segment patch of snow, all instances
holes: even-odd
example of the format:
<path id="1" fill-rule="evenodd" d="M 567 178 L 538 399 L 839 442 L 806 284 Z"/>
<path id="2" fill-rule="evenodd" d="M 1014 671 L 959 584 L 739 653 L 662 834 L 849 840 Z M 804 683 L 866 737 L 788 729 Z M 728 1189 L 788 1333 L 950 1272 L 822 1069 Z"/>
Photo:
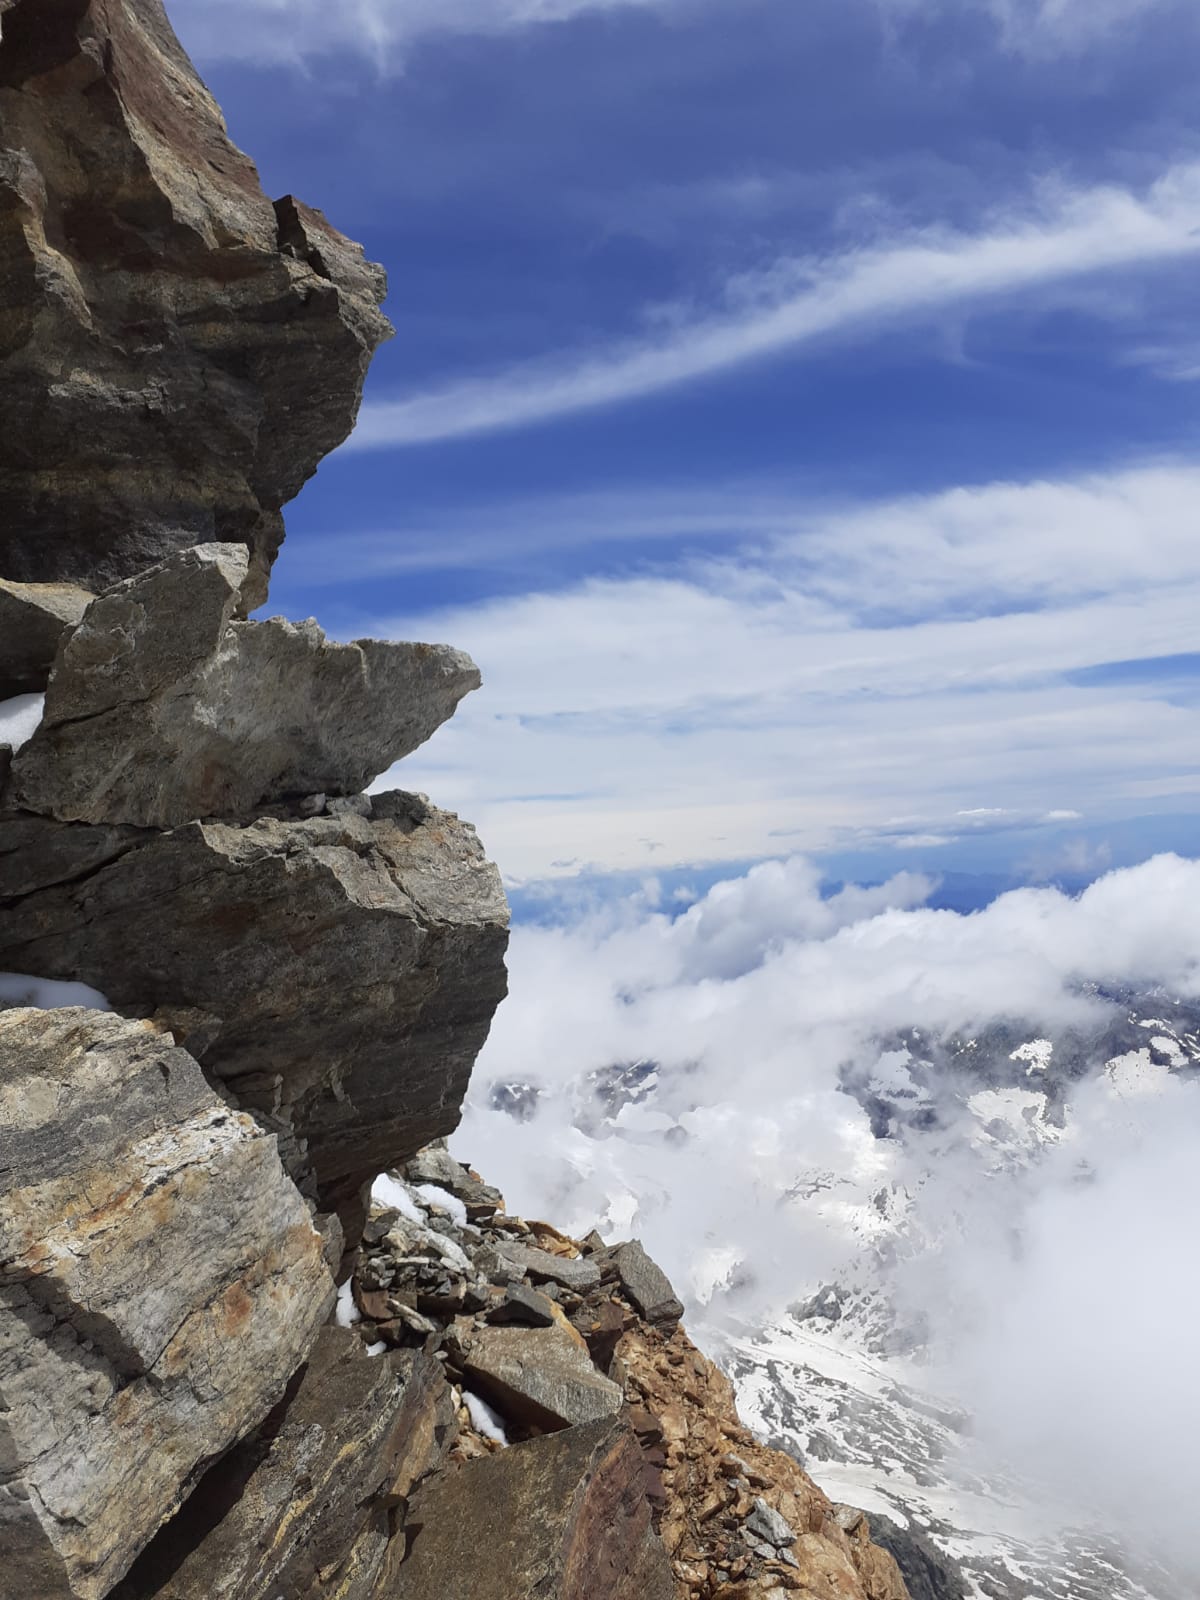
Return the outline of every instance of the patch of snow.
<path id="1" fill-rule="evenodd" d="M 1143 1048 L 1111 1059 L 1104 1070 L 1113 1092 L 1120 1096 L 1132 1096 L 1156 1094 L 1162 1091 L 1164 1078 L 1163 1068 L 1155 1063 L 1148 1048 Z"/>
<path id="2" fill-rule="evenodd" d="M 464 1388 L 462 1396 L 473 1426 L 478 1433 L 504 1446 L 508 1444 L 507 1437 L 502 1418 L 498 1414 L 484 1399 Z"/>
<path id="3" fill-rule="evenodd" d="M 80 983 L 65 982 L 12 973 L 0 973 L 0 1010 L 26 1006 L 41 1009 L 55 1009 L 79 1007 L 102 1011 L 113 1011 L 111 1003 L 98 991 Z"/>
<path id="4" fill-rule="evenodd" d="M 1189 1058 L 1176 1039 L 1160 1035 L 1151 1038 L 1150 1047 L 1166 1057 L 1172 1067 L 1182 1067 L 1188 1064 Z"/>
<path id="5" fill-rule="evenodd" d="M 372 1184 L 371 1197 L 373 1202 L 385 1208 L 396 1210 L 409 1221 L 423 1225 L 426 1220 L 414 1201 L 406 1185 L 385 1173 L 379 1175 Z"/>
<path id="6" fill-rule="evenodd" d="M 354 1302 L 352 1282 L 348 1280 L 338 1288 L 335 1312 L 335 1319 L 338 1326 L 348 1328 L 361 1321 L 361 1314 Z"/>
<path id="7" fill-rule="evenodd" d="M 388 1347 L 386 1341 L 379 1341 L 366 1346 L 365 1352 L 368 1357 L 377 1357 L 383 1355 L 386 1351 Z"/>
<path id="8" fill-rule="evenodd" d="M 1045 1072 L 1049 1070 L 1053 1051 L 1053 1042 L 1042 1037 L 1028 1042 L 1012 1052 L 1009 1059 L 1014 1061 L 1027 1063 L 1027 1075 L 1031 1076 L 1035 1072 Z"/>
<path id="9" fill-rule="evenodd" d="M 42 720 L 44 701 L 44 696 L 39 694 L 24 694 L 0 702 L 0 745 L 9 745 L 15 751 L 28 741 Z"/>
<path id="10" fill-rule="evenodd" d="M 445 1189 L 433 1184 L 423 1184 L 415 1186 L 415 1192 L 430 1205 L 438 1207 L 447 1213 L 458 1226 L 465 1227 L 468 1222 L 466 1206 L 460 1199 Z"/>

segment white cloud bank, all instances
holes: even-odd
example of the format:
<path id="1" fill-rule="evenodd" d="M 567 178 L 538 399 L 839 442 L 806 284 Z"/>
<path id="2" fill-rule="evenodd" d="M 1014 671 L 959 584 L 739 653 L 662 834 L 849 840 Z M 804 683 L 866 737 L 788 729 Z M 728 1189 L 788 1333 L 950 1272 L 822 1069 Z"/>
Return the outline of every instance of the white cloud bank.
<path id="1" fill-rule="evenodd" d="M 472 378 L 403 398 L 368 402 L 348 446 L 354 450 L 406 446 L 525 426 L 661 392 L 833 337 L 859 338 L 889 324 L 922 324 L 996 300 L 1088 283 L 1103 275 L 1142 270 L 1200 253 L 1200 164 L 1172 168 L 1142 193 L 1110 186 L 1081 189 L 1048 183 L 1025 210 L 993 218 L 973 234 L 932 227 L 833 256 L 783 259 L 762 272 L 727 283 L 721 308 L 697 314 L 681 307 L 665 324 L 660 314 L 650 332 L 611 348 L 564 353 L 492 376 Z"/>
<path id="2" fill-rule="evenodd" d="M 653 8 L 681 4 L 685 0 L 174 0 L 170 14 L 188 50 L 202 61 L 229 59 L 300 65 L 337 50 L 368 57 L 379 64 L 394 67 L 401 63 L 405 52 L 418 38 L 439 34 L 499 35 L 592 13 Z"/>
<path id="3" fill-rule="evenodd" d="M 668 576 L 647 568 L 413 617 L 365 617 L 360 632 L 454 640 L 478 660 L 486 683 L 431 744 L 380 781 L 425 789 L 470 817 L 509 876 L 526 880 L 587 867 L 649 869 L 829 848 L 868 836 L 956 836 L 966 814 L 995 816 L 999 825 L 1056 812 L 1100 817 L 1192 804 L 1200 790 L 1200 697 L 1163 677 L 1080 679 L 1099 664 L 1192 653 L 1200 604 L 1200 472 L 1192 464 L 1164 464 L 1059 483 L 997 484 L 860 507 L 744 506 L 751 537 L 721 555 L 674 562 Z M 599 513 L 611 530 L 621 509 L 605 495 Z M 708 515 L 736 519 L 737 509 L 712 497 Z M 660 502 L 651 523 L 671 521 Z"/>
<path id="4" fill-rule="evenodd" d="M 926 885 L 911 877 L 823 902 L 814 871 L 802 860 L 767 864 L 715 889 L 679 919 L 630 903 L 567 928 L 517 927 L 512 942 L 512 988 L 476 1071 L 470 1108 L 455 1147 L 502 1187 L 515 1210 L 574 1228 L 640 1234 L 691 1303 L 695 1322 L 732 1313 L 753 1323 L 826 1282 L 859 1282 L 872 1245 L 908 1207 L 917 1239 L 942 1245 L 899 1267 L 898 1285 L 933 1321 L 932 1361 L 951 1371 L 987 1445 L 1055 1483 L 1065 1505 L 1099 1513 L 1137 1540 L 1194 1562 L 1195 1437 L 1200 1418 L 1194 1374 L 1194 1154 L 1200 1134 L 1200 1084 L 1140 1070 L 1074 1090 L 1063 1136 L 1015 1119 L 1008 1135 L 988 1128 L 994 1094 L 970 1117 L 964 1106 L 978 1087 L 968 1072 L 932 1083 L 942 1125 L 879 1141 L 858 1102 L 840 1090 L 843 1071 L 897 1074 L 879 1040 L 897 1028 L 981 1037 L 990 1022 L 1028 1019 L 1037 1034 L 1119 1014 L 1083 986 L 1128 983 L 1200 999 L 1200 863 L 1165 857 L 1105 877 L 1076 900 L 1052 890 L 1020 890 L 971 917 L 921 908 Z M 657 1088 L 593 1137 L 579 1130 L 596 1112 L 585 1081 L 598 1068 L 647 1060 L 657 1067 Z M 537 1082 L 545 1092 L 537 1118 L 523 1125 L 487 1106 L 490 1082 Z M 1021 1061 L 1013 1068 L 1033 1102 L 1043 1079 Z M 733 1269 L 738 1288 L 726 1301 L 718 1286 Z"/>

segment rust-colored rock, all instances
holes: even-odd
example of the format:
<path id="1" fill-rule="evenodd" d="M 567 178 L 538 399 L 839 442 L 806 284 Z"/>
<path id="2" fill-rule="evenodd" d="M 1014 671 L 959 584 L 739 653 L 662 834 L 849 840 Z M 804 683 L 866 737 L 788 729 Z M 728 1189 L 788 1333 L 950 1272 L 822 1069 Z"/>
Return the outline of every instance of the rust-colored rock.
<path id="1" fill-rule="evenodd" d="M 271 205 L 251 161 L 230 142 L 218 107 L 195 74 L 157 0 L 9 0 L 0 13 L 0 375 L 6 402 L 0 441 L 0 576 L 25 582 L 70 581 L 94 590 L 141 570 L 176 548 L 212 541 L 245 543 L 253 553 L 247 605 L 260 604 L 283 530 L 280 509 L 352 428 L 370 355 L 391 330 L 378 308 L 386 289 L 385 276 L 316 212 L 290 197 Z"/>

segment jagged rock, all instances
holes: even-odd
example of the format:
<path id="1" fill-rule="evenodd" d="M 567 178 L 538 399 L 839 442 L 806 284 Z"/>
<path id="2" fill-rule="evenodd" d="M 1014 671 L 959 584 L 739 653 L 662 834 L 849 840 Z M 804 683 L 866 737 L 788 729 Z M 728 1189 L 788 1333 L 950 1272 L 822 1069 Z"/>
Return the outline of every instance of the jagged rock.
<path id="1" fill-rule="evenodd" d="M 0 442 L 0 573 L 21 581 L 70 581 L 95 589 L 135 573 L 172 550 L 213 539 L 244 543 L 252 550 L 247 608 L 264 600 L 268 571 L 282 537 L 280 510 L 352 427 L 370 355 L 392 329 L 378 309 L 387 280 L 317 213 L 288 197 L 273 206 L 262 192 L 254 165 L 229 140 L 221 115 L 175 38 L 159 0 L 18 0 L 4 8 L 0 45 L 0 254 L 6 274 L 0 317 L 0 379 L 6 399 Z"/>
<path id="2" fill-rule="evenodd" d="M 614 1249 L 611 1257 L 617 1269 L 622 1291 L 646 1320 L 652 1323 L 674 1323 L 682 1318 L 684 1309 L 665 1274 L 649 1257 L 638 1240 L 621 1243 Z"/>
<path id="3" fill-rule="evenodd" d="M 404 1163 L 403 1175 L 410 1184 L 432 1184 L 444 1189 L 463 1202 L 470 1222 L 489 1220 L 504 1203 L 498 1190 L 486 1184 L 468 1168 L 453 1158 L 445 1147 L 444 1141 L 437 1141 Z"/>
<path id="4" fill-rule="evenodd" d="M 158 1534 L 111 1600 L 332 1600 L 372 1600 L 393 1557 L 392 1526 L 397 1508 L 442 1460 L 454 1431 L 453 1404 L 438 1363 L 424 1355 L 368 1357 L 354 1332 L 328 1326 L 320 1335 L 307 1368 L 265 1425 L 209 1471 L 180 1513 Z"/>
<path id="5" fill-rule="evenodd" d="M 321 1236 L 281 1167 L 273 1138 L 213 1094 L 193 1059 L 147 1024 L 76 1009 L 0 1011 L 0 1127 L 5 1128 L 0 1215 L 0 1592 L 4 1600 L 98 1600 L 112 1588 L 206 1463 L 266 1415 L 305 1356 L 334 1298 Z"/>
<path id="6" fill-rule="evenodd" d="M 521 1276 L 527 1276 L 535 1282 L 550 1282 L 580 1294 L 585 1294 L 599 1286 L 601 1279 L 600 1269 L 589 1259 L 562 1257 L 536 1247 L 505 1241 L 499 1248 L 498 1252 L 501 1262 L 507 1263 Z"/>
<path id="7" fill-rule="evenodd" d="M 26 693 L 40 692 L 45 688 L 60 640 L 65 631 L 77 623 L 93 597 L 88 591 L 67 583 L 14 584 L 0 579 L 0 700 Z"/>
<path id="8" fill-rule="evenodd" d="M 553 1302 L 537 1291 L 523 1284 L 508 1285 L 501 1301 L 488 1311 L 488 1322 L 495 1324 L 513 1323 L 533 1327 L 552 1327 L 556 1320 Z"/>
<path id="9" fill-rule="evenodd" d="M 411 1552 L 392 1585 L 381 1591 L 380 1600 L 508 1600 L 535 1596 L 543 1600 L 674 1600 L 677 1593 L 663 1549 L 653 1534 L 639 1453 L 627 1429 L 617 1419 L 572 1428 L 472 1462 L 436 1481 L 418 1496 L 410 1512 Z"/>
<path id="10" fill-rule="evenodd" d="M 62 820 L 169 828 L 199 817 L 246 817 L 259 805 L 291 796 L 351 794 L 369 812 L 369 803 L 357 794 L 382 771 L 425 741 L 479 682 L 479 672 L 465 654 L 450 647 L 365 640 L 347 645 L 328 642 L 315 622 L 230 622 L 248 572 L 245 546 L 213 544 L 191 548 L 110 589 L 92 603 L 58 652 L 40 726 L 12 762 L 11 798 L 22 809 Z"/>
<path id="11" fill-rule="evenodd" d="M 261 818 L 245 826 L 197 822 L 164 834 L 50 823 L 3 826 L 21 837 L 18 861 L 0 858 L 4 876 L 23 885 L 0 917 L 0 969 L 88 982 L 124 1013 L 170 1017 L 188 1007 L 220 1021 L 214 1036 L 197 1044 L 206 1071 L 222 1080 L 239 1104 L 274 1117 L 304 1141 L 324 1207 L 341 1211 L 352 1244 L 361 1229 L 360 1189 L 365 1182 L 455 1126 L 471 1068 L 506 986 L 507 908 L 497 872 L 486 860 L 473 829 L 414 795 L 375 795 L 371 817 Z M 67 877 L 68 856 L 78 865 L 79 878 Z"/>
<path id="12" fill-rule="evenodd" d="M 612 1415 L 621 1408 L 624 1398 L 620 1387 L 596 1371 L 588 1355 L 560 1325 L 543 1328 L 492 1327 L 473 1333 L 462 1340 L 462 1368 L 467 1381 L 488 1399 L 508 1422 L 546 1432 Z"/>
<path id="13" fill-rule="evenodd" d="M 875 1516 L 872 1528 L 874 1542 L 889 1553 L 896 1561 L 906 1583 L 910 1600 L 967 1600 L 967 1591 L 961 1571 L 951 1559 L 938 1549 L 913 1526 L 903 1529 L 885 1517 Z"/>

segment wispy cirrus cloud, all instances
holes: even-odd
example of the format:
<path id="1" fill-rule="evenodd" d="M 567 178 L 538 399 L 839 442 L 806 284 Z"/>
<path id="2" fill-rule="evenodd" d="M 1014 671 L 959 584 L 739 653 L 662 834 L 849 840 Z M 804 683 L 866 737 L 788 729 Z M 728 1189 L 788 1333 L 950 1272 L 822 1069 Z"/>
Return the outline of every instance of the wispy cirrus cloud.
<path id="1" fill-rule="evenodd" d="M 226 59 L 300 64 L 334 49 L 397 65 L 406 49 L 423 36 L 442 34 L 503 34 L 596 12 L 644 10 L 684 4 L 687 0 L 174 0 L 171 16 L 192 53 L 206 61 Z"/>
<path id="2" fill-rule="evenodd" d="M 349 446 L 360 450 L 407 446 L 526 426 L 586 410 L 618 404 L 695 382 L 832 337 L 857 339 L 888 325 L 920 324 L 1002 299 L 1092 282 L 1102 274 L 1125 274 L 1200 253 L 1200 163 L 1172 167 L 1143 192 L 1108 185 L 1081 189 L 1047 183 L 1025 209 L 989 219 L 976 233 L 930 227 L 823 258 L 786 258 L 726 284 L 719 309 L 659 316 L 647 332 L 611 347 L 555 354 L 493 375 L 470 378 L 403 397 L 373 401 L 365 407 Z"/>
<path id="3" fill-rule="evenodd" d="M 749 538 L 713 553 L 598 576 L 410 616 L 355 617 L 355 630 L 452 639 L 471 651 L 483 670 L 487 693 L 473 698 L 426 749 L 381 781 L 425 789 L 474 818 L 501 865 L 516 879 L 537 879 L 570 870 L 646 870 L 804 850 L 921 843 L 1040 824 L 1073 830 L 1083 810 L 1092 819 L 1192 803 L 1200 792 L 1200 697 L 1183 671 L 1193 660 L 1200 593 L 1200 546 L 1194 536 L 1200 477 L 1195 464 L 1165 464 L 1056 483 L 999 483 L 855 507 L 749 506 Z M 611 527 L 618 503 L 608 494 L 596 522 Z M 663 503 L 653 524 L 671 521 Z"/>

